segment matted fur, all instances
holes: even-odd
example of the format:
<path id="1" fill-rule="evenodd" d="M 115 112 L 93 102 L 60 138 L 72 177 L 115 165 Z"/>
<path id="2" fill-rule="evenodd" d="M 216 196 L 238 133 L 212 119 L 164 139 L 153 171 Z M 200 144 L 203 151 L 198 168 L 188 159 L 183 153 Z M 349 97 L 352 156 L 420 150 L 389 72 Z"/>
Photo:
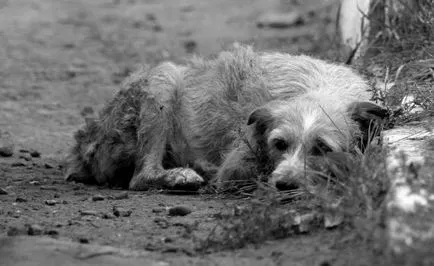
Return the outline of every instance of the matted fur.
<path id="1" fill-rule="evenodd" d="M 67 180 L 125 185 L 134 190 L 143 190 L 153 187 L 166 187 L 174 189 L 196 189 L 205 181 L 213 177 L 220 188 L 231 188 L 265 175 L 269 177 L 269 182 L 281 188 L 289 188 L 295 184 L 303 183 L 312 158 L 321 156 L 330 151 L 351 151 L 366 136 L 368 121 L 382 118 L 385 114 L 383 109 L 369 101 L 370 96 L 366 82 L 349 68 L 302 55 L 297 56 L 279 53 L 257 53 L 251 47 L 237 46 L 231 50 L 223 52 L 214 59 L 193 58 L 185 65 L 163 63 L 152 69 L 141 69 L 129 77 L 112 101 L 108 103 L 96 120 L 88 121 L 87 125 L 76 134 L 77 143 L 68 157 Z"/>

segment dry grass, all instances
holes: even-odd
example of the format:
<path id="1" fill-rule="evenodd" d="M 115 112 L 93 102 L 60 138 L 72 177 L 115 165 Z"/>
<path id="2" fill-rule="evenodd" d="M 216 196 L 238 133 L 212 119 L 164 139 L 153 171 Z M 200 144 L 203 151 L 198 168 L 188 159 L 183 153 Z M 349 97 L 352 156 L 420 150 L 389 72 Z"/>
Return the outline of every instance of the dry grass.
<path id="1" fill-rule="evenodd" d="M 262 243 L 267 240 L 278 239 L 288 237 L 302 233 L 308 233 L 322 229 L 336 227 L 358 229 L 350 231 L 360 239 L 372 240 L 373 230 L 377 225 L 382 223 L 382 206 L 389 187 L 386 169 L 386 150 L 379 146 L 373 146 L 367 148 L 364 154 L 337 154 L 341 157 L 346 156 L 345 160 L 333 161 L 332 155 L 327 162 L 327 168 L 318 173 L 324 182 L 325 186 L 319 187 L 314 191 L 306 188 L 302 188 L 296 191 L 280 192 L 259 181 L 255 186 L 257 189 L 253 191 L 249 190 L 243 191 L 240 195 L 247 198 L 245 204 L 241 206 L 228 206 L 229 211 L 217 216 L 218 223 L 205 239 L 201 239 L 198 243 L 198 249 L 202 251 L 219 250 L 242 248 L 247 245 Z M 359 230 L 360 223 L 364 225 L 364 230 Z"/>
<path id="2" fill-rule="evenodd" d="M 366 54 L 359 67 L 373 82 L 376 99 L 384 104 L 394 111 L 394 122 L 401 124 L 425 119 L 431 119 L 434 113 L 434 94 L 433 90 L 434 72 L 434 1 L 430 0 L 408 1 L 400 0 L 395 2 L 390 1 L 378 0 L 376 9 L 368 16 L 372 30 L 369 39 L 369 46 Z"/>

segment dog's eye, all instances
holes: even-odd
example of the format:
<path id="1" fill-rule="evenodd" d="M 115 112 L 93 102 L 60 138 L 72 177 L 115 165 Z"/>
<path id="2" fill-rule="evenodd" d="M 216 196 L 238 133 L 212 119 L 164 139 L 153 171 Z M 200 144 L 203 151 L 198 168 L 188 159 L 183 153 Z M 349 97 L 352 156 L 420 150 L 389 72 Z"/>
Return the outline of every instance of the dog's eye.
<path id="1" fill-rule="evenodd" d="M 276 149 L 280 151 L 284 151 L 288 149 L 288 144 L 285 140 L 281 139 L 277 139 L 274 141 L 274 145 Z"/>
<path id="2" fill-rule="evenodd" d="M 323 155 L 329 152 L 332 152 L 332 148 L 321 140 L 317 140 L 315 145 L 312 149 L 312 155 L 317 156 Z"/>

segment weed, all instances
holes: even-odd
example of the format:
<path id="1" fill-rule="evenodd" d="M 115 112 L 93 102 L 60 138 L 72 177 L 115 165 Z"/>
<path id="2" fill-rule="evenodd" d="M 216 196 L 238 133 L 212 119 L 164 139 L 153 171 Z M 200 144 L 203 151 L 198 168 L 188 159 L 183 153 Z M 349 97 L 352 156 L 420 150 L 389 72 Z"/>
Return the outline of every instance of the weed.
<path id="1" fill-rule="evenodd" d="M 433 58 L 434 52 L 434 2 L 430 0 L 408 1 L 402 0 L 396 1 L 376 0 L 372 11 L 367 16 L 371 28 L 368 39 L 369 46 L 365 55 L 358 67 L 373 80 L 373 88 L 376 98 L 392 110 L 394 114 L 393 121 L 399 125 L 413 121 L 427 120 L 434 115 L 434 97 L 432 85 L 434 81 L 434 62 Z"/>
<path id="2" fill-rule="evenodd" d="M 228 206 L 228 212 L 216 216 L 217 224 L 205 239 L 198 240 L 196 248 L 200 251 L 220 250 L 241 248 L 250 244 L 255 245 L 271 239 L 278 239 L 292 236 L 301 233 L 306 233 L 326 227 L 342 226 L 348 228 L 358 228 L 358 224 L 369 225 L 370 230 L 356 230 L 355 232 L 364 239 L 371 239 L 373 230 L 377 225 L 382 223 L 382 208 L 389 186 L 389 181 L 386 171 L 386 149 L 378 145 L 370 145 L 363 153 L 359 151 L 354 154 L 346 153 L 329 153 L 322 163 L 317 163 L 318 167 L 312 170 L 321 181 L 314 188 L 306 187 L 291 191 L 279 191 L 260 181 L 255 184 L 256 190 L 243 191 L 241 195 L 248 198 L 244 205 Z"/>

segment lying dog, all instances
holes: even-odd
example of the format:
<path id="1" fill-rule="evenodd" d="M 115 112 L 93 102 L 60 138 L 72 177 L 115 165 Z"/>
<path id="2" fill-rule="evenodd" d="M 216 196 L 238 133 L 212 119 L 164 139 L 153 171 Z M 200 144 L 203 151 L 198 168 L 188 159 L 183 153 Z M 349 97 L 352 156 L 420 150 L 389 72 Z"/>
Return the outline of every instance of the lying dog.
<path id="1" fill-rule="evenodd" d="M 174 189 L 196 189 L 213 176 L 220 189 L 234 188 L 238 185 L 265 176 L 270 184 L 283 190 L 296 188 L 306 183 L 316 158 L 320 158 L 329 152 L 350 152 L 357 146 L 363 146 L 369 142 L 370 126 L 372 121 L 379 121 L 388 114 L 384 109 L 369 101 L 370 95 L 366 82 L 349 68 L 302 55 L 298 56 L 279 53 L 257 53 L 250 47 L 236 46 L 233 50 L 222 52 L 217 58 L 209 60 L 194 57 L 185 65 L 163 63 L 152 69 L 143 68 L 132 75 L 125 81 L 123 87 L 101 112 L 98 119 L 88 121 L 85 127 L 75 134 L 76 143 L 68 157 L 66 179 L 82 182 L 126 186 L 133 190 L 144 190 L 154 187 Z"/>

